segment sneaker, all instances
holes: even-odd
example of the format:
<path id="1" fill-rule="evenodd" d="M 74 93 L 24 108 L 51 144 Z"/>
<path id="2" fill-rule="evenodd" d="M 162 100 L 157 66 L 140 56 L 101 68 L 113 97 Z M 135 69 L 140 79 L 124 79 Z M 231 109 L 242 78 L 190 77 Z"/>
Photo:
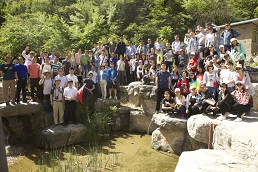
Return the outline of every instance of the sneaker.
<path id="1" fill-rule="evenodd" d="M 226 120 L 226 116 L 224 115 L 222 115 L 218 117 L 217 120 L 222 120 L 220 121 L 225 120 Z"/>
<path id="2" fill-rule="evenodd" d="M 247 113 L 243 113 L 241 116 L 242 119 L 246 114 Z"/>
<path id="3" fill-rule="evenodd" d="M 110 96 L 109 99 L 112 99 L 112 96 Z"/>
<path id="4" fill-rule="evenodd" d="M 114 99 L 117 99 L 117 96 L 114 96 Z"/>
<path id="5" fill-rule="evenodd" d="M 237 117 L 234 121 L 235 122 L 242 122 L 242 118 Z"/>

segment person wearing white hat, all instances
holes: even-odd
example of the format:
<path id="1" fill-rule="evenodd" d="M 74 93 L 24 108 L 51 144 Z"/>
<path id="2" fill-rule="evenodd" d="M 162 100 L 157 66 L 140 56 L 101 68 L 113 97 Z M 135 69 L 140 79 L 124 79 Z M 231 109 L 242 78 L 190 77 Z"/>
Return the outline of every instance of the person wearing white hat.
<path id="1" fill-rule="evenodd" d="M 180 89 L 178 88 L 176 88 L 175 91 L 175 100 L 176 106 L 175 104 L 175 109 L 174 111 L 176 112 L 180 119 L 184 119 L 185 118 L 186 108 L 185 106 L 186 102 L 185 96 L 181 95 Z"/>
<path id="2" fill-rule="evenodd" d="M 200 110 L 198 106 L 198 97 L 200 97 L 200 96 L 196 91 L 196 87 L 194 86 L 190 86 L 190 93 L 187 95 L 186 100 L 186 113 L 188 116 L 189 118 L 192 115 L 198 114 Z"/>
<path id="3" fill-rule="evenodd" d="M 241 122 L 244 115 L 250 111 L 252 102 L 252 98 L 251 96 L 245 88 L 245 86 L 243 82 L 238 80 L 236 83 L 236 90 L 234 90 L 231 94 L 233 97 L 236 103 L 233 106 L 233 108 L 236 114 L 237 114 L 237 118 L 233 121 L 237 122 Z"/>
<path id="4" fill-rule="evenodd" d="M 237 63 L 237 62 L 241 64 L 243 68 L 244 66 L 244 61 L 246 58 L 245 48 L 244 47 L 242 43 L 239 43 L 237 39 L 236 38 L 232 38 L 230 41 L 231 43 L 231 47 L 230 56 L 233 61 L 233 62 Z"/>

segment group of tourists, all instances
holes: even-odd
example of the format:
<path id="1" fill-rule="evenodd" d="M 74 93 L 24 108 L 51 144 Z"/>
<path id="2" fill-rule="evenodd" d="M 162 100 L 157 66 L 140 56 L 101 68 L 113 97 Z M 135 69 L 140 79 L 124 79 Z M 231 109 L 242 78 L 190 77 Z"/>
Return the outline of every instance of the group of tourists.
<path id="1" fill-rule="evenodd" d="M 56 55 L 56 51 L 52 50 L 50 53 L 42 51 L 38 55 L 33 51 L 29 51 L 29 47 L 25 48 L 20 57 L 15 59 L 8 53 L 5 58 L 6 62 L 1 65 L 0 72 L 3 76 L 3 98 L 7 106 L 14 104 L 20 104 L 20 95 L 22 91 L 22 101 L 27 104 L 26 93 L 30 89 L 30 102 L 44 101 L 45 108 L 48 113 L 53 111 L 55 124 L 62 124 L 67 125 L 70 120 L 76 124 L 76 101 L 78 89 L 83 92 L 82 102 L 86 104 L 94 104 L 97 98 L 108 99 L 117 99 L 117 90 L 118 86 L 127 85 L 135 81 L 139 81 L 143 84 L 151 84 L 156 85 L 157 91 L 157 100 L 156 111 L 159 112 L 161 108 L 164 112 L 184 118 L 201 112 L 206 114 L 211 112 L 216 113 L 220 111 L 222 115 L 219 119 L 226 119 L 228 112 L 235 112 L 238 117 L 235 121 L 241 121 L 241 115 L 250 111 L 252 104 L 252 97 L 254 93 L 249 75 L 244 69 L 245 52 L 242 44 L 236 39 L 240 34 L 239 32 L 230 28 L 229 22 L 220 36 L 224 41 L 223 45 L 217 45 L 217 27 L 212 24 L 207 24 L 206 29 L 202 27 L 198 26 L 196 30 L 188 29 L 188 33 L 185 35 L 184 42 L 180 41 L 179 35 L 175 35 L 175 40 L 171 43 L 166 41 L 165 46 L 159 37 L 154 44 L 149 38 L 146 45 L 142 39 L 137 47 L 131 41 L 126 45 L 121 36 L 118 43 L 112 37 L 110 42 L 107 37 L 104 43 L 99 42 L 93 45 L 93 49 L 82 51 L 73 49 L 68 54 L 61 51 L 59 56 Z M 94 110 L 94 105 L 90 105 L 90 110 Z M 15 93 L 15 84 L 18 86 Z M 10 95 L 7 94 L 10 88 Z"/>

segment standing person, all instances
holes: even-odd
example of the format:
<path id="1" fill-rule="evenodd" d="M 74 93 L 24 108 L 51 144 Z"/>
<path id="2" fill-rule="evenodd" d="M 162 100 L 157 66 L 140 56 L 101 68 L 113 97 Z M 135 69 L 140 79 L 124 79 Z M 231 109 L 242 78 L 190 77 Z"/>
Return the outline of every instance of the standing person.
<path id="1" fill-rule="evenodd" d="M 51 73 L 51 77 L 52 75 L 52 67 L 50 62 L 50 58 L 48 57 L 45 58 L 45 63 L 42 64 L 40 68 L 40 74 L 42 74 L 46 71 L 50 71 Z"/>
<path id="2" fill-rule="evenodd" d="M 127 48 L 126 49 L 126 55 L 130 57 L 131 59 L 131 54 L 135 54 L 136 53 L 136 49 L 134 45 L 132 45 L 132 41 L 128 41 L 128 45 L 129 44 Z"/>
<path id="3" fill-rule="evenodd" d="M 166 70 L 170 69 L 169 70 L 170 73 L 172 71 L 173 61 L 173 52 L 172 50 L 169 42 L 167 42 L 166 45 L 166 49 L 164 51 L 164 55 L 166 66 Z"/>
<path id="4" fill-rule="evenodd" d="M 61 82 L 60 85 L 63 89 L 64 88 L 65 88 L 67 84 L 66 80 L 67 82 L 66 76 L 63 75 L 64 73 L 62 68 L 59 68 L 58 70 L 58 74 L 59 75 L 55 76 L 55 80 L 58 79 L 60 79 Z"/>
<path id="5" fill-rule="evenodd" d="M 43 85 L 43 91 L 44 99 L 45 111 L 49 113 L 53 111 L 52 107 L 50 103 L 50 98 L 51 90 L 53 85 L 53 81 L 51 77 L 50 71 L 46 71 L 43 73 L 44 75 L 39 82 L 39 85 Z"/>
<path id="6" fill-rule="evenodd" d="M 62 68 L 62 63 L 60 63 L 58 57 L 55 57 L 53 63 L 51 63 L 51 65 L 53 76 L 51 77 L 56 78 L 54 77 L 58 75 L 58 69 L 61 68 Z"/>
<path id="7" fill-rule="evenodd" d="M 221 32 L 220 36 L 223 40 L 224 45 L 225 49 L 225 51 L 230 51 L 231 49 L 230 41 L 232 38 L 236 38 L 240 36 L 242 34 L 236 30 L 232 29 L 231 28 L 230 23 L 226 23 L 225 26 L 225 30 L 222 32 Z"/>
<path id="8" fill-rule="evenodd" d="M 99 81 L 102 95 L 102 97 L 100 98 L 105 99 L 106 99 L 107 93 L 107 88 L 106 90 L 107 86 L 107 82 L 108 78 L 107 70 L 106 70 L 104 65 L 102 65 L 101 68 L 99 77 Z"/>
<path id="9" fill-rule="evenodd" d="M 140 40 L 140 44 L 137 48 L 137 51 L 135 51 L 139 54 L 144 54 L 142 53 L 147 54 L 147 49 L 146 45 L 145 45 L 143 40 Z"/>
<path id="10" fill-rule="evenodd" d="M 60 82 L 61 84 L 61 79 L 57 78 L 55 79 L 55 83 L 51 90 L 50 98 L 50 102 L 53 107 L 53 113 L 54 123 L 57 127 L 58 124 L 63 124 L 64 120 L 64 107 L 63 96 L 63 92 L 64 90 L 62 86 L 61 88 Z"/>
<path id="11" fill-rule="evenodd" d="M 161 64 L 161 69 L 158 73 L 157 71 L 156 78 L 156 83 L 155 81 L 156 85 L 157 92 L 156 107 L 156 112 L 157 114 L 160 110 L 160 105 L 162 98 L 163 100 L 164 93 L 165 91 L 169 91 L 170 87 L 170 76 L 169 72 L 166 71 L 166 64 L 167 63 L 163 62 Z"/>
<path id="12" fill-rule="evenodd" d="M 156 52 L 154 53 L 158 54 L 158 50 L 160 50 L 160 53 L 163 55 L 164 44 L 163 43 L 159 37 L 158 36 L 156 42 L 154 46 Z"/>
<path id="13" fill-rule="evenodd" d="M 75 67 L 78 68 L 78 67 L 81 63 L 81 59 L 82 51 L 80 48 L 76 54 L 75 52 Z"/>
<path id="14" fill-rule="evenodd" d="M 124 54 L 126 53 L 126 46 L 124 42 L 123 43 L 123 39 L 124 38 L 120 37 L 120 40 L 117 44 L 115 50 L 115 52 L 118 56 L 122 55 L 124 58 Z"/>
<path id="15" fill-rule="evenodd" d="M 125 82 L 124 81 L 125 76 L 124 78 L 125 75 L 125 63 L 123 59 L 122 55 L 120 55 L 119 60 L 117 62 L 118 78 L 118 82 L 120 86 L 123 86 Z"/>
<path id="16" fill-rule="evenodd" d="M 12 105 L 13 104 L 15 103 L 15 78 L 14 76 L 15 66 L 12 62 L 12 56 L 9 54 L 7 54 L 5 58 L 6 62 L 1 65 L 0 71 L 0 75 L 3 76 L 3 88 L 2 92 L 3 94 L 3 98 L 7 106 L 11 105 L 9 103 L 11 98 Z M 10 88 L 10 100 L 9 98 L 8 94 L 9 92 L 9 88 Z"/>
<path id="17" fill-rule="evenodd" d="M 65 75 L 68 75 L 69 73 L 70 67 L 73 67 L 73 61 L 71 59 L 71 54 L 67 54 L 66 57 L 67 58 L 63 61 L 62 65 L 64 65 L 62 67 Z"/>
<path id="18" fill-rule="evenodd" d="M 213 28 L 211 27 L 209 27 L 208 30 L 208 34 L 206 34 L 205 39 L 205 46 L 208 47 L 211 45 L 216 49 L 217 49 L 217 37 L 216 33 L 213 32 Z"/>
<path id="19" fill-rule="evenodd" d="M 61 63 L 65 60 L 65 56 L 64 51 L 61 51 L 60 54 L 59 58 L 58 58 L 60 63 Z"/>
<path id="20" fill-rule="evenodd" d="M 244 47 L 241 43 L 240 44 L 236 38 L 233 38 L 229 41 L 231 41 L 231 49 L 230 54 L 229 54 L 234 63 L 239 63 L 243 66 L 241 67 L 244 67 L 244 62 L 246 58 L 246 55 Z"/>
<path id="21" fill-rule="evenodd" d="M 203 58 L 203 52 L 205 45 L 205 37 L 204 28 L 202 27 L 198 27 L 200 28 L 196 30 L 197 36 L 197 43 L 198 47 L 199 59 Z"/>
<path id="22" fill-rule="evenodd" d="M 110 45 L 109 41 L 107 37 L 105 37 L 105 43 L 103 45 L 103 49 L 105 49 L 105 56 L 108 57 L 111 55 L 109 53 Z"/>
<path id="23" fill-rule="evenodd" d="M 75 71 L 73 67 L 70 67 L 69 74 L 67 75 L 66 76 L 67 81 L 70 80 L 74 81 L 73 82 L 73 87 L 76 87 L 78 90 L 78 79 L 76 75 L 74 74 L 74 70 Z"/>
<path id="24" fill-rule="evenodd" d="M 24 58 L 20 57 L 18 57 L 19 62 L 20 63 L 15 65 L 15 76 L 17 83 L 17 87 L 16 98 L 17 104 L 20 104 L 20 93 L 22 90 L 23 103 L 27 103 L 26 96 L 26 88 L 28 81 L 28 72 L 27 68 L 24 64 Z"/>
<path id="25" fill-rule="evenodd" d="M 64 121 L 64 125 L 68 125 L 69 120 L 71 119 L 73 123 L 74 124 L 76 125 L 77 124 L 76 117 L 76 100 L 77 88 L 73 86 L 73 80 L 68 80 L 68 85 L 64 90 L 64 94 L 63 94 L 65 101 L 65 108 Z"/>
<path id="26" fill-rule="evenodd" d="M 37 57 L 34 56 L 32 60 L 32 63 L 28 65 L 28 72 L 30 75 L 29 74 L 30 79 L 31 89 L 31 100 L 30 100 L 31 102 L 36 101 L 39 101 L 40 95 L 39 81 L 40 75 L 40 64 L 37 63 Z M 34 99 L 35 87 L 36 89 L 36 93 L 37 97 L 36 100 Z"/>
<path id="27" fill-rule="evenodd" d="M 147 41 L 148 43 L 146 45 L 147 50 L 147 54 L 148 56 L 151 52 L 152 47 L 154 50 L 154 44 L 153 44 L 151 39 L 149 37 Z"/>
<path id="28" fill-rule="evenodd" d="M 85 50 L 85 53 L 81 55 L 81 63 L 82 69 L 83 77 L 86 77 L 89 69 L 88 66 L 89 66 L 90 58 L 88 52 L 88 50 Z"/>
<path id="29" fill-rule="evenodd" d="M 190 36 L 188 40 L 187 49 L 188 56 L 190 59 L 190 53 L 192 52 L 196 53 L 197 51 L 197 39 L 194 32 L 190 32 Z"/>
<path id="30" fill-rule="evenodd" d="M 135 54 L 131 54 L 131 58 L 129 63 L 130 69 L 130 82 L 134 82 L 136 79 L 136 63 Z"/>
<path id="31" fill-rule="evenodd" d="M 156 64 L 157 54 L 156 56 L 154 48 L 151 48 L 150 53 L 148 55 L 148 60 L 150 64 L 154 64 L 152 63 Z"/>
<path id="32" fill-rule="evenodd" d="M 44 52 L 42 51 L 40 51 L 40 55 L 37 59 L 37 63 L 41 65 L 41 64 L 45 63 Z"/>
<path id="33" fill-rule="evenodd" d="M 115 50 L 117 43 L 116 43 L 114 38 L 111 38 L 111 41 L 109 47 L 109 55 L 110 55 L 110 54 L 115 52 Z M 109 57 L 110 57 L 110 56 L 109 56 Z"/>
<path id="34" fill-rule="evenodd" d="M 114 98 L 117 99 L 117 77 L 118 73 L 116 68 L 114 67 L 114 63 L 112 62 L 111 61 L 110 66 L 111 67 L 108 71 L 108 76 L 109 80 L 108 78 L 109 95 L 110 96 L 109 99 L 112 99 L 112 89 L 114 92 Z"/>
<path id="35" fill-rule="evenodd" d="M 181 43 L 179 39 L 179 35 L 175 35 L 175 40 L 172 42 L 171 47 L 173 51 L 175 61 L 175 65 L 177 65 L 178 67 L 179 63 L 179 58 L 178 58 L 180 54 L 181 47 Z"/>
<path id="36" fill-rule="evenodd" d="M 49 56 L 50 60 L 50 61 L 54 61 L 55 56 L 56 58 L 55 54 L 55 50 L 51 50 L 51 55 Z"/>
<path id="37" fill-rule="evenodd" d="M 93 82 L 92 78 L 94 73 L 90 72 L 89 71 L 88 78 L 86 78 L 84 82 L 85 84 L 85 86 L 83 92 L 83 101 L 86 106 L 87 106 L 91 113 L 94 113 L 95 102 L 96 100 L 96 95 L 94 94 L 94 90 L 96 89 L 95 85 L 97 85 Z"/>
<path id="38" fill-rule="evenodd" d="M 26 53 L 29 49 L 29 47 L 27 46 L 22 53 L 22 55 L 25 60 L 25 61 L 24 65 L 27 66 L 32 63 L 32 60 L 35 55 L 36 55 L 34 51 L 31 51 L 27 56 Z"/>

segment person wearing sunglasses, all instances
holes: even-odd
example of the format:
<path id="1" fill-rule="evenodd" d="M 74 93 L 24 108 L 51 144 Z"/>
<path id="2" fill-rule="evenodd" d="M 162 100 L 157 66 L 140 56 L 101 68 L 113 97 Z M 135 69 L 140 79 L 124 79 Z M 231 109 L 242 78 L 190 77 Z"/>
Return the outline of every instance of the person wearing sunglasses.
<path id="1" fill-rule="evenodd" d="M 238 80 L 236 83 L 236 90 L 235 90 L 230 94 L 233 96 L 235 103 L 233 106 L 233 111 L 237 114 L 237 118 L 233 121 L 237 122 L 241 122 L 244 115 L 250 111 L 252 102 L 252 97 L 248 92 L 245 87 L 244 83 L 243 82 Z"/>

